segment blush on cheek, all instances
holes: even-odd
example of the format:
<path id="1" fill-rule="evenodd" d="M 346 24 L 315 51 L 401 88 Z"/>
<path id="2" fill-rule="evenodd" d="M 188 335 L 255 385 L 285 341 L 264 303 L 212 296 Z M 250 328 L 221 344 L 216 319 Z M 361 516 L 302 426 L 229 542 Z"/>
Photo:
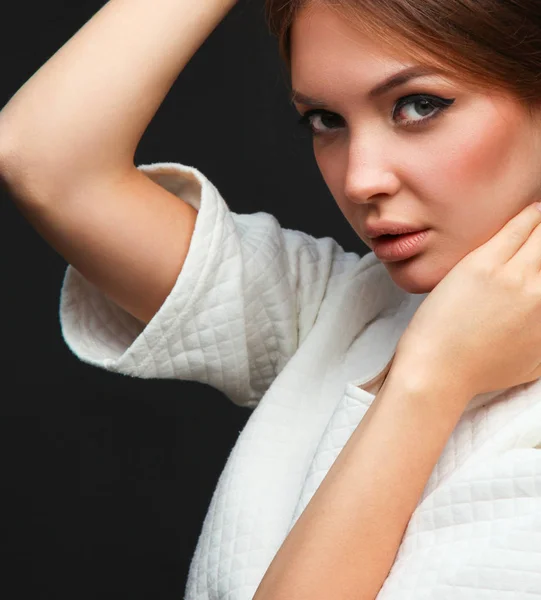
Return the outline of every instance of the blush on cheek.
<path id="1" fill-rule="evenodd" d="M 482 193 L 482 196 L 493 198 L 492 194 L 487 194 L 487 190 L 493 190 L 497 178 L 504 178 L 513 164 L 513 154 L 517 146 L 517 132 L 521 131 L 520 125 L 515 126 L 515 119 L 507 113 L 505 120 L 499 111 L 492 107 L 481 110 L 472 110 L 472 118 L 467 120 L 449 143 L 446 165 L 447 175 L 459 188 L 469 192 L 466 197 L 475 192 Z"/>

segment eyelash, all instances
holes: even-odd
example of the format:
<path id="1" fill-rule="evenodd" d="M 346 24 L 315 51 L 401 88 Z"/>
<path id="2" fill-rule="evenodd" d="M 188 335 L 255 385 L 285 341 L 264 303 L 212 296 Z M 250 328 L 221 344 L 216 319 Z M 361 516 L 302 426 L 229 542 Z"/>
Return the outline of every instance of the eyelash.
<path id="1" fill-rule="evenodd" d="M 444 111 L 454 103 L 455 99 L 448 99 L 426 94 L 415 94 L 403 97 L 398 100 L 393 109 L 392 118 L 402 108 L 410 104 L 414 104 L 423 100 L 428 102 L 434 106 L 437 110 L 431 115 L 422 119 L 413 121 L 407 121 L 402 126 L 408 128 L 415 128 L 425 126 L 427 122 L 432 120 L 442 115 Z M 321 109 L 314 109 L 308 111 L 302 115 L 298 122 L 302 126 L 307 128 L 311 133 L 315 137 L 329 134 L 329 132 L 316 132 L 311 124 L 310 117 L 317 115 L 324 115 L 339 116 L 334 113 Z M 336 131 L 331 129 L 330 132 Z"/>

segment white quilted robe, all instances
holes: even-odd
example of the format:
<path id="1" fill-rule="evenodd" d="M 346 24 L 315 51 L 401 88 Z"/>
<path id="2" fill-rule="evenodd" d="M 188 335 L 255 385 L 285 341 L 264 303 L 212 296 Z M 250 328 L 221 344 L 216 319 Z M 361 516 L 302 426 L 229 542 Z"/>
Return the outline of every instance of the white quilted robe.
<path id="1" fill-rule="evenodd" d="M 61 294 L 60 317 L 63 336 L 69 347 L 82 361 L 111 371 L 141 378 L 170 378 L 203 382 L 223 392 L 231 401 L 254 409 L 221 474 L 206 516 L 190 570 L 185 597 L 189 600 L 250 600 L 277 550 L 375 397 L 361 388 L 385 369 L 407 324 L 426 295 L 409 295 L 396 286 L 372 252 L 362 257 L 345 251 L 333 240 L 282 228 L 274 217 L 267 213 L 235 214 L 213 186 L 197 169 L 170 162 L 137 167 L 160 185 L 199 210 L 189 253 L 174 288 L 147 327 L 108 300 L 73 268 L 68 267 Z M 471 401 L 445 447 L 408 526 L 392 569 L 377 600 L 533 600 L 541 597 L 541 449 L 541 381 L 476 397 Z"/>

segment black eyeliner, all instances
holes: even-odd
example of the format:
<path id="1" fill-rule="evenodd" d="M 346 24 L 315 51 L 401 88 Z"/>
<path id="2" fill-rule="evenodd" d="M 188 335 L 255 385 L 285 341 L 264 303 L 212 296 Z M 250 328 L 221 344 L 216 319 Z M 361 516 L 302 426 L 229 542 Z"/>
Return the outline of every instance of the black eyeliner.
<path id="1" fill-rule="evenodd" d="M 439 116 L 449 107 L 455 102 L 456 98 L 444 98 L 428 94 L 409 94 L 411 95 L 401 97 L 395 104 L 393 108 L 391 118 L 394 119 L 396 112 L 405 105 L 418 101 L 426 100 L 439 110 L 432 115 L 418 121 L 412 121 L 407 125 L 403 126 L 407 128 L 421 126 L 427 122 Z M 336 113 L 322 109 L 311 109 L 304 113 L 298 120 L 299 125 L 308 129 L 311 134 L 315 136 L 324 134 L 314 132 L 309 120 L 312 115 L 330 115 L 342 118 Z"/>

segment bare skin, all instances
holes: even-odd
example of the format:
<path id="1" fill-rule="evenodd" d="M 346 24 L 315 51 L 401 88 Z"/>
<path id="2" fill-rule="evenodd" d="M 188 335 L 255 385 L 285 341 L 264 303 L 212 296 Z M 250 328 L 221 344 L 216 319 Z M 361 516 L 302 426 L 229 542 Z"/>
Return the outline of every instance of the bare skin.
<path id="1" fill-rule="evenodd" d="M 316 160 L 325 181 L 339 208 L 358 236 L 371 249 L 373 245 L 366 232 L 366 224 L 382 220 L 396 221 L 431 230 L 421 253 L 407 260 L 395 262 L 382 261 L 397 285 L 411 293 L 428 293 L 467 254 L 487 241 L 526 206 L 541 197 L 541 119 L 533 119 L 514 98 L 489 92 L 481 93 L 438 74 L 416 78 L 380 97 L 370 98 L 368 92 L 385 78 L 411 65 L 404 51 L 395 56 L 352 28 L 351 24 L 323 5 L 309 6 L 299 13 L 293 24 L 291 39 L 292 88 L 320 102 L 321 106 L 299 101 L 294 102 L 301 115 L 313 108 L 322 109 L 323 113 L 309 118 L 315 134 L 313 146 Z M 424 105 L 414 98 L 400 108 L 399 99 L 421 93 L 455 102 L 444 110 L 434 105 Z"/>
<path id="2" fill-rule="evenodd" d="M 195 225 L 197 211 L 137 170 L 133 162 L 135 151 L 146 128 L 181 71 L 204 40 L 235 4 L 236 0 L 110 0 L 30 78 L 0 112 L 0 175 L 19 210 L 44 239 L 72 265 L 114 302 L 144 323 L 149 322 L 170 292 L 184 264 Z"/>
<path id="3" fill-rule="evenodd" d="M 392 566 L 409 520 L 444 447 L 469 401 L 479 393 L 533 381 L 541 376 L 541 211 L 533 204 L 522 211 L 488 242 L 461 261 L 423 302 L 400 340 L 387 380 L 275 556 L 255 595 L 253 600 L 375 600 Z M 509 346 L 518 353 L 509 357 Z M 442 308 L 447 318 L 441 319 Z"/>
<path id="4" fill-rule="evenodd" d="M 256 600 L 313 600 L 375 598 L 394 559 L 405 526 L 450 432 L 471 396 L 493 388 L 509 387 L 540 377 L 537 351 L 541 341 L 541 287 L 540 280 L 541 213 L 528 205 L 539 189 L 537 162 L 521 162 L 537 149 L 539 130 L 525 131 L 525 122 L 512 104 L 497 104 L 453 90 L 466 103 L 456 114 L 464 129 L 470 126 L 469 111 L 480 107 L 479 132 L 471 146 L 456 146 L 441 180 L 435 178 L 436 165 L 423 163 L 425 147 L 405 138 L 397 144 L 374 105 L 352 103 L 355 90 L 373 83 L 360 77 L 383 75 L 381 62 L 368 64 L 365 51 L 358 55 L 343 39 L 342 23 L 333 22 L 334 38 L 322 29 L 320 62 L 311 62 L 309 51 L 317 52 L 308 21 L 297 20 L 294 31 L 294 85 L 311 94 L 325 96 L 330 110 L 341 111 L 351 129 L 317 148 L 316 155 L 322 173 L 344 214 L 363 240 L 363 222 L 368 216 L 415 219 L 432 228 L 432 246 L 416 262 L 388 265 L 392 278 L 406 290 L 431 292 L 406 330 L 387 378 L 373 404 L 277 554 L 257 592 Z M 132 158 L 139 139 L 179 72 L 235 2 L 222 0 L 111 0 L 21 88 L 0 113 L 0 173 L 13 199 L 33 227 L 91 282 L 132 315 L 148 323 L 168 294 L 181 270 L 193 230 L 196 212 L 135 169 Z M 451 181 L 464 170 L 467 199 L 475 201 L 475 211 L 451 198 Z M 501 171 L 502 181 L 489 190 L 483 159 L 475 161 L 474 148 L 494 167 L 509 166 Z M 428 434 L 413 440 L 404 439 L 404 423 Z M 352 78 L 338 68 L 359 59 L 360 70 Z M 443 131 L 431 139 L 431 152 L 443 149 Z M 329 87 L 321 88 L 321 69 L 327 69 Z M 496 121 L 494 132 L 492 119 L 502 110 L 509 123 Z M 475 217 L 480 221 L 460 235 L 460 228 Z M 404 482 L 403 471 L 410 471 L 414 459 L 416 475 Z M 413 368 L 421 354 L 425 369 Z M 371 566 L 359 574 L 359 561 Z M 506 202 L 494 204 L 493 192 Z M 513 167 L 523 167 L 521 181 Z"/>

